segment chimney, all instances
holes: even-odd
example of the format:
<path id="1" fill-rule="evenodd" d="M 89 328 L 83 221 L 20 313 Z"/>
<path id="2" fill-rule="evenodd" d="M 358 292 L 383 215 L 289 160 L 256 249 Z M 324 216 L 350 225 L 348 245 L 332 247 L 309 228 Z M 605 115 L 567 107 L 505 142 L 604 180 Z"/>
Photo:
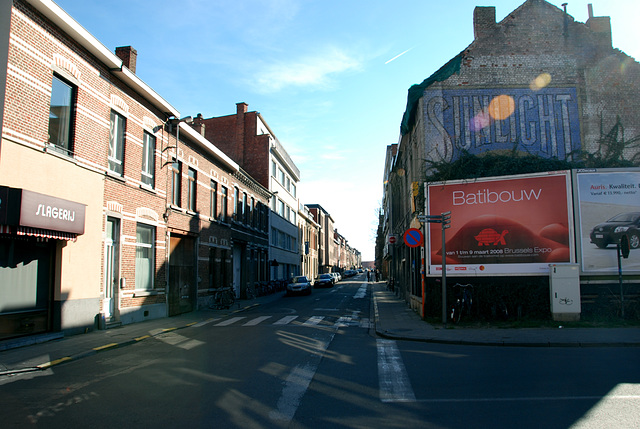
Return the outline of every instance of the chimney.
<path id="1" fill-rule="evenodd" d="M 115 51 L 116 55 L 122 60 L 124 65 L 135 75 L 136 71 L 137 51 L 131 46 L 123 46 L 121 47 L 117 47 Z"/>
<path id="2" fill-rule="evenodd" d="M 593 17 L 593 11 L 592 4 L 588 4 L 588 14 L 589 18 L 586 23 L 586 24 L 598 39 L 600 45 L 605 48 L 611 48 L 612 46 L 611 21 L 609 16 L 601 17 Z"/>
<path id="3" fill-rule="evenodd" d="M 194 119 L 192 123 L 190 124 L 192 128 L 202 135 L 204 137 L 206 137 L 205 132 L 206 127 L 204 121 L 204 119 L 201 113 L 198 113 L 198 114 Z"/>
<path id="4" fill-rule="evenodd" d="M 244 165 L 245 136 L 245 116 L 248 110 L 248 104 L 241 102 L 236 104 L 237 108 L 236 119 L 235 131 L 236 161 L 240 166 Z"/>
<path id="5" fill-rule="evenodd" d="M 474 10 L 474 39 L 482 38 L 493 34 L 496 28 L 496 14 L 495 7 L 476 6 Z"/>

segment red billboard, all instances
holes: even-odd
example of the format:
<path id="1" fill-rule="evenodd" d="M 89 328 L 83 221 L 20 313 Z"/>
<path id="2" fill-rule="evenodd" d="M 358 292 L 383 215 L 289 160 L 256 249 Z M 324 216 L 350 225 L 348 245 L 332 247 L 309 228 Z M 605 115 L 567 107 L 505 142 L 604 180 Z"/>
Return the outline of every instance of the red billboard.
<path id="1" fill-rule="evenodd" d="M 427 214 L 433 215 L 451 211 L 451 227 L 445 231 L 445 244 L 447 272 L 457 275 L 548 275 L 550 264 L 574 262 L 573 219 L 570 195 L 570 176 L 568 171 L 537 174 L 499 177 L 427 185 Z M 442 275 L 442 236 L 440 224 L 432 223 L 428 227 L 429 259 L 429 275 Z"/>

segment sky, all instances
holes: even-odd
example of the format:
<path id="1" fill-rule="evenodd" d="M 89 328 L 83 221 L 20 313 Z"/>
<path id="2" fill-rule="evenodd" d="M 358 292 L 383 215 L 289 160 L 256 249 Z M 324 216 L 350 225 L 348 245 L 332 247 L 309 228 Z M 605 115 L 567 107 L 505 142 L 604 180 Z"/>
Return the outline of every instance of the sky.
<path id="1" fill-rule="evenodd" d="M 297 195 L 303 204 L 320 204 L 333 218 L 335 227 L 362 256 L 363 261 L 374 260 L 376 233 L 382 198 L 384 165 L 387 146 L 399 142 L 401 120 L 406 106 L 408 89 L 428 77 L 473 42 L 473 13 L 475 6 L 495 6 L 498 23 L 525 0 L 393 0 L 179 0 L 55 0 L 61 7 L 112 52 L 119 46 L 132 46 L 138 51 L 136 75 L 184 115 L 194 117 L 200 112 L 205 118 L 234 114 L 238 102 L 247 102 L 249 110 L 260 113 L 302 173 Z M 592 3 L 594 16 L 611 16 L 613 46 L 636 59 L 640 58 L 636 19 L 640 14 L 640 0 L 550 0 L 558 8 L 567 1 L 567 11 L 577 22 L 588 20 L 588 4 Z"/>

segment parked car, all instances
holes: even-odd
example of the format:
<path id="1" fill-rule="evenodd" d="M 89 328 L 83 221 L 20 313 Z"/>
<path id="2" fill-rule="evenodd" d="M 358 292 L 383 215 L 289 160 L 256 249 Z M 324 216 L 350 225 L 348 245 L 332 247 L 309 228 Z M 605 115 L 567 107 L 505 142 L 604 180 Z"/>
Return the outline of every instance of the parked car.
<path id="1" fill-rule="evenodd" d="M 626 234 L 629 239 L 629 247 L 632 249 L 638 249 L 640 246 L 640 212 L 632 212 L 619 214 L 602 223 L 595 226 L 590 233 L 591 242 L 600 248 L 605 248 L 610 244 L 616 244 L 620 242 L 621 236 Z"/>
<path id="2" fill-rule="evenodd" d="M 292 280 L 286 287 L 286 295 L 301 294 L 305 294 L 310 295 L 312 292 L 312 286 L 310 280 L 305 276 L 295 276 Z"/>
<path id="3" fill-rule="evenodd" d="M 334 276 L 328 273 L 324 273 L 326 274 L 321 274 L 316 278 L 314 283 L 314 287 L 318 288 L 319 287 L 332 287 L 335 283 L 335 281 Z"/>

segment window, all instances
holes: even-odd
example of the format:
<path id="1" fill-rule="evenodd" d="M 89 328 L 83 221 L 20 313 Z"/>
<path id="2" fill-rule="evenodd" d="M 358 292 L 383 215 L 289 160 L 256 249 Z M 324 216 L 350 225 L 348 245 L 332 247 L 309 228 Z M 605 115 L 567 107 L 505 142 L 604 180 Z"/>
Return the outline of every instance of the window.
<path id="1" fill-rule="evenodd" d="M 291 192 L 291 182 L 289 177 L 286 177 L 286 185 L 285 185 L 288 192 Z"/>
<path id="2" fill-rule="evenodd" d="M 218 218 L 218 212 L 217 189 L 217 184 L 218 183 L 213 180 L 211 180 L 210 187 L 210 217 L 216 219 Z"/>
<path id="3" fill-rule="evenodd" d="M 196 191 L 197 187 L 196 172 L 194 168 L 188 168 L 188 210 L 195 212 L 196 210 Z"/>
<path id="4" fill-rule="evenodd" d="M 296 192 L 297 194 L 296 186 L 293 182 L 291 185 L 291 195 L 292 193 L 293 197 L 297 197 Z"/>
<path id="5" fill-rule="evenodd" d="M 285 205 L 283 201 L 278 199 L 277 204 L 277 212 L 280 216 L 284 217 L 285 215 Z"/>
<path id="6" fill-rule="evenodd" d="M 249 219 L 247 205 L 247 194 L 243 192 L 242 199 L 242 210 L 241 214 L 243 223 L 248 223 Z"/>
<path id="7" fill-rule="evenodd" d="M 49 143 L 53 144 L 55 148 L 59 149 L 67 154 L 72 154 L 73 149 L 72 144 L 72 132 L 74 120 L 74 111 L 73 107 L 76 92 L 75 87 L 62 80 L 54 74 L 52 82 L 49 119 Z"/>
<path id="8" fill-rule="evenodd" d="M 237 221 L 239 220 L 239 193 L 239 189 L 236 187 L 234 187 L 233 202 L 233 219 Z"/>
<path id="9" fill-rule="evenodd" d="M 141 182 L 153 188 L 155 185 L 155 155 L 156 137 L 145 131 L 143 137 L 143 150 L 142 171 Z"/>
<path id="10" fill-rule="evenodd" d="M 278 180 L 280 184 L 284 186 L 285 182 L 285 174 L 283 170 L 279 169 L 278 172 Z"/>
<path id="11" fill-rule="evenodd" d="M 272 172 L 272 176 L 275 177 L 276 177 L 277 170 L 275 161 L 272 160 L 271 162 Z"/>
<path id="12" fill-rule="evenodd" d="M 228 191 L 226 187 L 222 186 L 221 189 L 221 210 L 220 219 L 221 221 L 225 221 L 227 220 L 228 204 Z"/>
<path id="13" fill-rule="evenodd" d="M 171 204 L 175 205 L 179 207 L 181 202 L 181 162 L 177 161 L 173 161 L 171 165 L 171 173 L 172 177 L 171 188 Z"/>
<path id="14" fill-rule="evenodd" d="M 249 210 L 249 223 L 254 227 L 256 226 L 255 201 L 254 197 L 251 197 L 250 201 Z"/>
<path id="15" fill-rule="evenodd" d="M 123 176 L 123 168 L 124 146 L 126 121 L 124 117 L 112 110 L 111 112 L 110 127 L 110 137 L 108 159 L 108 166 L 109 170 Z"/>
<path id="16" fill-rule="evenodd" d="M 155 227 L 144 224 L 137 224 L 136 233 L 136 261 L 135 284 L 136 289 L 141 289 L 146 290 L 153 289 L 154 283 L 155 261 Z"/>

